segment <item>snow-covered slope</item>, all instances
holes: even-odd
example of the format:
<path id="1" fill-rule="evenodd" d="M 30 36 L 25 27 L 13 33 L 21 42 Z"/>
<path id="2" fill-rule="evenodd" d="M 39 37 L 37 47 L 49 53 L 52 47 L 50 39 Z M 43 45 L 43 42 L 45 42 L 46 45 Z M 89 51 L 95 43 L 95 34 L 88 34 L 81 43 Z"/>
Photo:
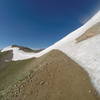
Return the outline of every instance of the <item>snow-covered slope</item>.
<path id="1" fill-rule="evenodd" d="M 9 46 L 0 51 L 3 52 L 12 50 L 13 52 L 13 59 L 12 60 L 14 61 L 28 59 L 34 57 L 33 55 L 36 53 L 32 53 L 24 52 L 22 49 L 21 51 L 19 47 L 15 47 Z"/>
<path id="2" fill-rule="evenodd" d="M 59 41 L 55 43 L 55 44 L 51 46 L 39 53 L 33 56 L 38 57 L 48 52 L 53 49 L 59 49 L 65 52 L 66 53 L 67 53 L 65 49 L 69 49 L 72 45 L 72 44 L 76 44 L 76 39 L 85 33 L 88 29 L 92 27 L 96 24 L 100 22 L 100 11 L 98 11 L 98 13 L 91 18 L 88 22 L 76 30 L 70 33 L 68 34 L 70 35 L 68 35 Z"/>

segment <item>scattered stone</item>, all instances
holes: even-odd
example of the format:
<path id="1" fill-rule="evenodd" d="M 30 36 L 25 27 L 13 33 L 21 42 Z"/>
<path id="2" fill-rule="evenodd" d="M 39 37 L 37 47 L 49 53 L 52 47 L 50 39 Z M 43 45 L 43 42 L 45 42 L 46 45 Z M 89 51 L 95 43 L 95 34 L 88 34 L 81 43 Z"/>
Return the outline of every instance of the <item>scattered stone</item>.
<path id="1" fill-rule="evenodd" d="M 84 81 L 87 79 L 83 78 Z"/>
<path id="2" fill-rule="evenodd" d="M 87 91 L 90 93 L 93 91 L 91 90 Z"/>
<path id="3" fill-rule="evenodd" d="M 45 81 L 41 81 L 40 84 L 40 85 L 44 85 L 45 83 Z"/>
<path id="4" fill-rule="evenodd" d="M 94 94 L 97 95 L 97 94 L 96 90 Z"/>

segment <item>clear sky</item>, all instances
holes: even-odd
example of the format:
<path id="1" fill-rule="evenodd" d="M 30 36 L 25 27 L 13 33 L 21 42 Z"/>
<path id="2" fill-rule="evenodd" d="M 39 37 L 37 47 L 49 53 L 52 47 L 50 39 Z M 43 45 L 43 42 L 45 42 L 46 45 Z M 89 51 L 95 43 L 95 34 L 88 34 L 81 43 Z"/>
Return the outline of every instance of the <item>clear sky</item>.
<path id="1" fill-rule="evenodd" d="M 2 48 L 6 46 L 14 44 L 26 46 L 34 48 L 45 48 L 49 46 L 60 39 L 65 36 L 70 32 L 74 30 L 83 24 L 100 9 L 100 0 L 0 0 L 0 48 Z"/>

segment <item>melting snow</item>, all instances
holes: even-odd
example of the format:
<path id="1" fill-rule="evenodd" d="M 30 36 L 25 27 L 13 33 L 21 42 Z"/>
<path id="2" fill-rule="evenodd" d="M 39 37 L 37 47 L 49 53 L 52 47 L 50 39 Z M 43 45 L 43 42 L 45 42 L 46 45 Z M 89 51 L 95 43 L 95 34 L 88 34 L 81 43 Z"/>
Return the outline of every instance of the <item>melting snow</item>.
<path id="1" fill-rule="evenodd" d="M 25 52 L 22 50 L 21 50 L 17 47 L 7 46 L 9 47 L 7 47 L 0 51 L 2 52 L 12 50 L 13 52 L 13 59 L 12 60 L 14 61 L 28 59 L 34 57 L 34 54 L 36 53 L 31 53 Z"/>

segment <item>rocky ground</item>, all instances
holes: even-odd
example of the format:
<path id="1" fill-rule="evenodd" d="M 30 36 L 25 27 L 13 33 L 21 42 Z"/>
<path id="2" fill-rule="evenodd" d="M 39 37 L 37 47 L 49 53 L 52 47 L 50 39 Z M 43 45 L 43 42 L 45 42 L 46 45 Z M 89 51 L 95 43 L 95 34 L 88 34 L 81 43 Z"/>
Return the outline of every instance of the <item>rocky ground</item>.
<path id="1" fill-rule="evenodd" d="M 2 93 L 1 98 L 0 100 L 100 100 L 100 98 L 90 81 L 90 80 L 86 71 L 83 69 L 76 63 L 67 56 L 61 52 L 57 50 L 54 50 L 37 59 L 33 62 L 31 61 L 27 67 L 31 67 L 30 74 L 29 74 L 21 80 L 17 81 L 12 87 L 8 89 L 8 91 Z"/>

